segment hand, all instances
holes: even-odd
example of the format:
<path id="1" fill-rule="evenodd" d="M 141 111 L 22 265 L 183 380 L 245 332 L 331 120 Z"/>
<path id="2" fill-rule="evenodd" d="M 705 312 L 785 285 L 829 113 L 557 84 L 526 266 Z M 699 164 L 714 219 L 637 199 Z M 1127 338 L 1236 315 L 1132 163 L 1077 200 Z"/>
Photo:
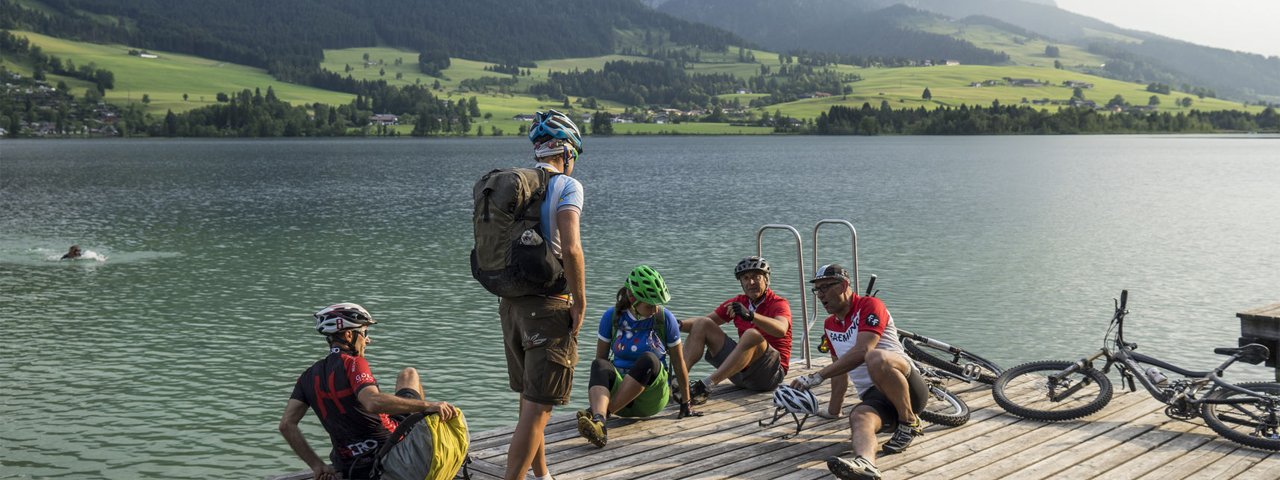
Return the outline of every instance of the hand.
<path id="1" fill-rule="evenodd" d="M 570 333 L 574 337 L 576 338 L 583 324 L 585 312 L 585 300 L 582 300 L 575 298 L 570 307 L 570 313 L 572 320 L 572 329 Z"/>
<path id="2" fill-rule="evenodd" d="M 732 302 L 729 307 L 735 316 L 745 321 L 750 322 L 754 322 L 754 312 L 750 311 L 746 306 L 738 302 Z"/>
<path id="3" fill-rule="evenodd" d="M 428 402 L 428 408 L 425 410 L 429 413 L 439 413 L 441 420 L 446 421 L 450 420 L 457 415 L 457 409 L 446 402 Z"/>
<path id="4" fill-rule="evenodd" d="M 678 414 L 677 419 L 681 419 L 687 417 L 699 417 L 703 415 L 701 412 L 696 412 L 692 411 L 691 407 L 689 402 L 680 402 L 680 409 Z"/>
<path id="5" fill-rule="evenodd" d="M 320 464 L 310 466 L 313 473 L 313 478 L 316 480 L 337 480 L 339 477 L 334 467 L 322 462 Z"/>
<path id="6" fill-rule="evenodd" d="M 828 410 L 821 410 L 818 414 L 821 418 L 830 419 L 838 419 L 843 417 L 842 412 L 838 411 L 833 414 Z"/>
<path id="7" fill-rule="evenodd" d="M 805 375 L 797 378 L 792 381 L 790 385 L 793 388 L 800 390 L 807 390 L 813 387 L 820 385 L 824 380 L 819 373 L 812 373 L 814 374 Z"/>

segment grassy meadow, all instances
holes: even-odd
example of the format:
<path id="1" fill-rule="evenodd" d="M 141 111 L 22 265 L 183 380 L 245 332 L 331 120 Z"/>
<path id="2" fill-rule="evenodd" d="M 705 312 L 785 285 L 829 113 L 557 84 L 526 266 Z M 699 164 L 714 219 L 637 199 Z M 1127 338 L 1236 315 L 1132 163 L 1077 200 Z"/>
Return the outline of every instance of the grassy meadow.
<path id="1" fill-rule="evenodd" d="M 1073 90 L 1062 86 L 1066 80 L 1094 83 L 1094 88 L 1084 90 L 1085 97 L 1102 105 L 1118 94 L 1134 105 L 1146 105 L 1152 93 L 1144 91 L 1146 86 L 1051 68 L 1052 60 L 1044 56 L 1045 40 L 1027 38 L 1015 43 L 1013 35 L 986 26 L 939 24 L 929 28 L 971 40 L 980 46 L 1007 51 L 1019 66 L 955 66 L 872 68 L 838 65 L 828 68 L 861 76 L 862 80 L 849 83 L 852 94 L 800 100 L 756 109 L 757 115 L 764 111 L 805 119 L 815 118 L 835 105 L 858 107 L 867 102 L 878 108 L 884 100 L 893 108 L 988 106 L 994 99 L 1007 106 L 1038 99 L 1069 100 Z M 241 90 L 272 87 L 280 99 L 296 104 L 323 103 L 333 105 L 351 102 L 353 95 L 280 82 L 259 69 L 186 55 L 155 51 L 159 58 L 149 59 L 127 55 L 129 47 L 69 41 L 28 32 L 13 32 L 25 36 L 48 53 L 84 66 L 92 62 L 115 73 L 116 87 L 106 93 L 107 101 L 118 104 L 140 102 L 144 93 L 151 98 L 146 111 L 161 114 L 170 109 L 179 112 L 215 103 L 218 91 L 233 94 Z M 570 113 L 576 119 L 593 111 L 581 107 L 579 97 L 570 97 L 571 107 L 565 108 L 563 102 L 521 93 L 502 93 L 495 89 L 474 92 L 462 86 L 463 80 L 509 76 L 485 70 L 491 63 L 455 58 L 439 78 L 419 73 L 416 52 L 384 47 L 326 50 L 322 68 L 362 79 L 382 79 L 393 85 L 440 85 L 435 95 L 457 102 L 476 97 L 484 117 L 475 119 L 470 135 L 476 135 L 477 124 L 485 137 L 498 130 L 505 135 L 516 135 L 525 123 L 512 117 L 553 108 Z M 724 52 L 698 51 L 701 62 L 687 65 L 688 73 L 727 73 L 744 79 L 758 74 L 762 64 L 777 69 L 779 54 L 749 49 L 756 61 L 740 63 L 736 47 Z M 518 77 L 512 92 L 527 91 L 528 87 L 546 80 L 548 73 L 602 68 L 607 61 L 651 61 L 643 57 L 608 55 L 599 57 L 542 60 L 525 76 Z M 768 134 L 768 128 L 731 126 L 727 124 L 684 123 L 680 124 L 615 124 L 617 134 Z M 1257 114 L 1263 108 L 1224 100 L 1197 97 L 1177 91 L 1160 98 L 1159 111 L 1243 109 Z M 1068 66 L 1097 64 L 1101 59 L 1073 46 L 1060 46 L 1062 62 Z M 1008 86 L 970 87 L 970 83 L 1007 77 L 1035 79 L 1049 84 L 1029 87 Z M 50 75 L 50 82 L 65 81 L 77 96 L 92 85 L 87 82 Z M 720 99 L 747 104 L 765 94 L 723 94 Z M 619 115 L 626 105 L 600 100 L 600 109 Z M 30 67 L 5 61 L 6 67 L 30 75 Z M 1178 107 L 1177 100 L 1191 96 L 1191 108 Z M 927 86 L 933 97 L 927 102 L 921 95 Z M 413 127 L 400 125 L 397 130 L 406 135 Z M 1049 105 L 1037 108 L 1061 108 Z"/>
<path id="2" fill-rule="evenodd" d="M 159 58 L 150 59 L 127 55 L 130 47 L 122 45 L 104 45 L 64 40 L 30 32 L 14 31 L 15 35 L 27 37 L 33 44 L 41 47 L 45 53 L 58 56 L 64 61 L 71 60 L 78 66 L 92 63 L 115 73 L 115 88 L 107 91 L 105 97 L 108 102 L 121 105 L 141 101 L 144 94 L 148 95 L 151 102 L 145 109 L 151 113 L 163 114 L 168 110 L 180 112 L 216 103 L 216 94 L 221 91 L 230 95 L 245 89 L 260 88 L 264 93 L 269 85 L 280 99 L 297 105 L 318 102 L 334 105 L 348 103 L 355 99 L 353 95 L 281 82 L 271 77 L 265 70 L 198 57 L 159 51 L 150 51 Z M 78 97 L 90 84 L 79 80 L 65 79 Z M 184 102 L 182 94 L 187 94 L 188 98 Z"/>
<path id="3" fill-rule="evenodd" d="M 1083 90 L 1085 98 L 1104 105 L 1118 93 L 1131 104 L 1146 105 L 1150 96 L 1155 95 L 1161 100 L 1157 111 L 1178 112 L 1194 109 L 1207 110 L 1243 109 L 1255 113 L 1262 111 L 1262 107 L 1251 106 L 1246 109 L 1241 103 L 1211 98 L 1200 99 L 1191 94 L 1174 91 L 1166 96 L 1145 91 L 1147 85 L 1114 80 L 1046 67 L 1014 66 L 958 66 L 879 68 L 840 67 L 862 76 L 863 80 L 849 83 L 854 92 L 848 96 L 834 95 L 830 97 L 806 99 L 767 107 L 770 112 L 776 109 L 786 115 L 801 118 L 813 118 L 835 105 L 860 107 L 865 101 L 878 108 L 882 101 L 888 101 L 892 108 L 919 108 L 957 107 L 962 104 L 988 106 L 996 99 L 1003 105 L 1019 105 L 1024 97 L 1029 101 L 1037 99 L 1066 100 L 1072 96 L 1073 89 L 1061 86 L 1063 81 L 1072 80 L 1093 83 L 1095 88 Z M 1034 79 L 1050 83 L 1044 86 L 1020 87 L 1006 85 L 990 87 L 970 87 L 969 83 L 987 80 L 1000 80 L 1004 77 Z M 1175 101 L 1191 96 L 1193 105 L 1189 108 L 1176 106 Z M 926 102 L 921 95 L 927 86 L 933 99 Z M 1046 105 L 1041 108 L 1056 109 L 1061 107 Z"/>

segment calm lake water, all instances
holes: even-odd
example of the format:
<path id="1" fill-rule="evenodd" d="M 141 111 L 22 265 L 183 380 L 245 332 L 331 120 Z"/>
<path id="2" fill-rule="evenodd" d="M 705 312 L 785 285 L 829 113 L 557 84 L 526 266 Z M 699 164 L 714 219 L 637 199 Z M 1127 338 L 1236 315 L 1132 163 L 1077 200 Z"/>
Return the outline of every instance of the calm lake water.
<path id="1" fill-rule="evenodd" d="M 0 141 L 0 311 L 7 313 L 6 352 L 0 355 L 0 477 L 129 478 L 250 478 L 302 468 L 275 428 L 297 375 L 327 352 L 309 314 L 330 302 L 358 301 L 379 318 L 368 357 L 387 388 L 399 368 L 411 364 L 422 371 L 428 396 L 464 407 L 474 430 L 514 423 L 517 396 L 507 390 L 496 303 L 469 275 L 471 185 L 489 168 L 527 164 L 528 143 L 517 139 L 452 140 Z M 583 234 L 588 264 L 588 317 L 572 405 L 582 409 L 596 321 L 630 268 L 644 262 L 659 269 L 672 287 L 672 310 L 679 316 L 703 315 L 738 290 L 731 273 L 736 260 L 755 251 L 756 228 L 769 223 L 793 224 L 804 237 L 805 270 L 813 270 L 810 235 L 818 219 L 847 219 L 858 227 L 862 282 L 872 273 L 899 326 L 973 349 L 1007 366 L 1031 360 L 1079 357 L 1100 346 L 1115 296 L 1130 289 L 1130 336 L 1146 351 L 1198 368 L 1217 364 L 1212 347 L 1234 345 L 1240 330 L 1234 313 L 1280 300 L 1280 137 L 1064 136 L 1028 137 L 765 138 L 719 137 L 590 138 L 577 174 L 586 188 Z M 774 287 L 801 313 L 794 241 L 782 232 L 767 232 L 763 252 L 775 265 Z M 824 227 L 819 262 L 850 262 L 849 233 Z M 303 423 L 312 446 L 327 453 L 327 438 L 311 414 Z M 1228 379 L 1270 380 L 1271 370 L 1253 367 L 1229 370 Z M 56 261 L 71 243 L 93 252 L 93 260 Z"/>

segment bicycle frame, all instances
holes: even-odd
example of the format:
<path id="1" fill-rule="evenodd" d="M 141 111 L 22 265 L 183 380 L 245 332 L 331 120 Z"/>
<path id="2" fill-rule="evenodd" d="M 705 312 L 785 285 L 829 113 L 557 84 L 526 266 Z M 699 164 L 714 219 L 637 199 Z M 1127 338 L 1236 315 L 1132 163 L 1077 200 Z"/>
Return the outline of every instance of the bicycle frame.
<path id="1" fill-rule="evenodd" d="M 1223 372 L 1234 363 L 1242 358 L 1243 352 L 1238 351 L 1222 364 L 1211 371 L 1193 371 L 1136 351 L 1137 344 L 1124 341 L 1123 329 L 1127 300 L 1127 289 L 1121 295 L 1111 322 L 1117 330 L 1113 349 L 1105 346 L 1093 355 L 1076 362 L 1072 367 L 1052 376 L 1051 381 L 1055 382 L 1065 377 L 1077 369 L 1092 369 L 1094 360 L 1105 358 L 1106 362 L 1101 371 L 1107 375 L 1113 366 L 1121 372 L 1122 384 L 1127 382 L 1130 391 L 1136 391 L 1135 378 L 1154 399 L 1171 406 L 1189 408 L 1203 403 L 1226 404 L 1243 404 L 1275 401 L 1266 394 L 1249 390 L 1229 383 L 1222 379 Z M 1217 388 L 1224 388 L 1254 397 L 1249 399 L 1234 399 L 1226 401 L 1211 401 L 1199 398 L 1197 394 L 1208 385 L 1210 392 Z M 1146 374 L 1143 365 L 1154 366 L 1180 375 L 1186 379 L 1180 382 L 1171 381 L 1168 386 L 1155 385 Z M 1054 402 L 1063 399 L 1082 388 L 1084 384 L 1076 383 L 1063 392 L 1052 394 Z"/>

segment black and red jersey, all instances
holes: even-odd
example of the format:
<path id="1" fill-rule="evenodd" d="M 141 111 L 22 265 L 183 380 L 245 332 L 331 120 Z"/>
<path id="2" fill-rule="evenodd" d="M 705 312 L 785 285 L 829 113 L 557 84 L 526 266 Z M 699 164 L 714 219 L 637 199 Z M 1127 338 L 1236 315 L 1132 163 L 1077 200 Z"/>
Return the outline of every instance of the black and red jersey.
<path id="1" fill-rule="evenodd" d="M 319 418 L 330 437 L 333 448 L 329 458 L 341 472 L 349 465 L 352 459 L 368 452 L 376 451 L 397 427 L 397 423 L 385 414 L 375 414 L 365 411 L 358 400 L 358 393 L 364 388 L 377 385 L 365 358 L 335 349 L 328 356 L 312 365 L 298 379 L 291 397 L 310 406 Z"/>

